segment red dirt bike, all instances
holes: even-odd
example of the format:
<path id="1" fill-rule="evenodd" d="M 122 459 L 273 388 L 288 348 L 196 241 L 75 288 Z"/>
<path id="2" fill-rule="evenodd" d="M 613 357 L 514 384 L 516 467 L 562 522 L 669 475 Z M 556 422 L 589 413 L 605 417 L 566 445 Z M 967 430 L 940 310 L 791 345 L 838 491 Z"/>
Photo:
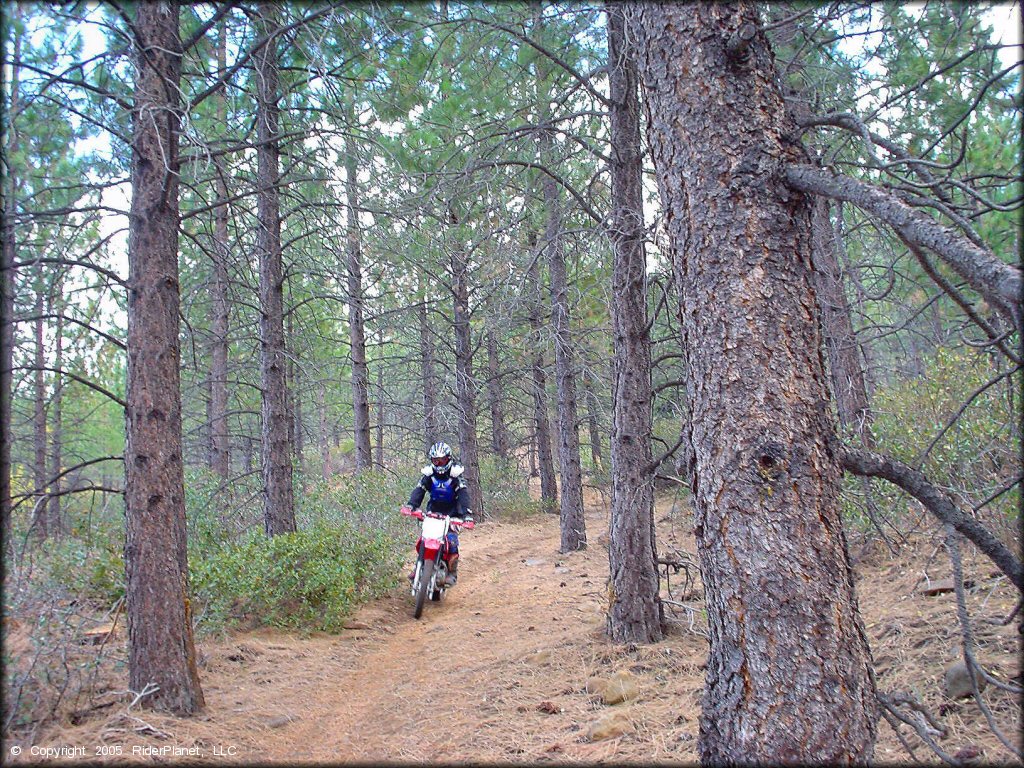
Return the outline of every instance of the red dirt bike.
<path id="1" fill-rule="evenodd" d="M 447 537 L 449 530 L 472 529 L 475 525 L 472 520 L 464 522 L 458 518 L 403 506 L 400 511 L 402 515 L 413 517 L 422 522 L 419 538 L 416 543 L 417 559 L 412 581 L 412 594 L 415 599 L 414 618 L 420 619 L 427 595 L 434 601 L 440 601 L 446 589 L 445 584 L 452 555 L 448 550 Z"/>

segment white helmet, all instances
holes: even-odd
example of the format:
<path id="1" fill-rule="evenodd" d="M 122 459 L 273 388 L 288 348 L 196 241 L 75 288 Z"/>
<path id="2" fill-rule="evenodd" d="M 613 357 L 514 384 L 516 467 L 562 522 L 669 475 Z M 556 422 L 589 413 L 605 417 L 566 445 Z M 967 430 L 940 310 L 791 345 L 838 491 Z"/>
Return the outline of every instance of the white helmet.
<path id="1" fill-rule="evenodd" d="M 430 448 L 428 454 L 431 463 L 431 467 L 434 474 L 443 477 L 448 475 L 453 465 L 452 451 L 450 446 L 444 442 L 436 442 Z"/>

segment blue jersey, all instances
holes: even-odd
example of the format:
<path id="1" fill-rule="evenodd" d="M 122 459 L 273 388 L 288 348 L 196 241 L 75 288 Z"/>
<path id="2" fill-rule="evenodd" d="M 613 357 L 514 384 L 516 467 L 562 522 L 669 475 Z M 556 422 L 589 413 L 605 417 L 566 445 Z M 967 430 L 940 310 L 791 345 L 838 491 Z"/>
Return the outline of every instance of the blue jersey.
<path id="1" fill-rule="evenodd" d="M 421 505 L 426 495 L 431 495 L 427 507 L 429 511 L 460 517 L 464 517 L 467 513 L 466 485 L 463 476 L 464 468 L 460 465 L 454 465 L 447 476 L 441 477 L 434 474 L 432 468 L 428 466 L 423 468 L 421 477 L 410 497 L 409 506 L 416 508 Z"/>

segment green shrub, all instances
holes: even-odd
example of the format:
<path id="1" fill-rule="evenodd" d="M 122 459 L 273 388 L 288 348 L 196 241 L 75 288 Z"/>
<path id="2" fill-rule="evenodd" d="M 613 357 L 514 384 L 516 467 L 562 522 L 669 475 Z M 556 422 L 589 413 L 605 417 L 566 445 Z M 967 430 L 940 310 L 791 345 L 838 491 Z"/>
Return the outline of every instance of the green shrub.
<path id="1" fill-rule="evenodd" d="M 1020 374 L 980 391 L 996 374 L 989 355 L 978 351 L 941 349 L 928 361 L 925 376 L 878 388 L 873 397 L 874 431 L 880 452 L 917 467 L 925 451 L 934 443 L 920 467 L 928 478 L 956 498 L 979 502 L 1009 483 L 1019 473 L 1019 435 L 1015 434 L 1014 425 L 1019 416 Z M 1002 495 L 984 510 L 984 517 L 1001 522 L 1013 522 L 1019 514 L 1019 487 Z M 877 504 L 886 514 L 907 509 L 907 497 L 890 483 L 874 480 L 871 485 Z M 866 526 L 867 519 L 858 497 L 862 495 L 861 479 L 847 475 L 844 481 L 844 510 L 849 518 Z M 950 428 L 943 431 L 971 395 L 981 391 L 965 408 Z"/>
<path id="2" fill-rule="evenodd" d="M 104 607 L 112 605 L 125 594 L 125 569 L 123 557 L 123 536 L 102 537 L 90 547 L 76 538 L 67 538 L 47 544 L 47 557 L 42 561 L 48 581 L 74 595 L 77 599 L 95 602 Z"/>
<path id="3" fill-rule="evenodd" d="M 197 613 L 213 628 L 248 624 L 330 631 L 340 629 L 345 618 L 358 603 L 376 597 L 396 585 L 401 561 L 395 540 L 384 531 L 362 528 L 351 525 L 317 522 L 307 529 L 268 538 L 260 532 L 254 532 L 239 542 L 222 545 L 214 551 L 203 553 L 192 562 L 192 586 L 197 604 Z"/>
<path id="4" fill-rule="evenodd" d="M 487 457 L 482 460 L 480 466 L 481 490 L 486 502 L 486 513 L 497 519 L 509 521 L 517 521 L 540 513 L 544 510 L 542 502 L 531 498 L 528 488 L 528 478 L 513 461 L 503 461 L 494 457 Z"/>

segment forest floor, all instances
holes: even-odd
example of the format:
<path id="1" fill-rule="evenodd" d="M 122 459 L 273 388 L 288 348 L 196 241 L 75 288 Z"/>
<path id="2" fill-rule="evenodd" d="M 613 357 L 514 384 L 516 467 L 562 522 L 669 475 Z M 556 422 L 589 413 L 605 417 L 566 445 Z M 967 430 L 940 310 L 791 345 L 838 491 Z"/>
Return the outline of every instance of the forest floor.
<path id="1" fill-rule="evenodd" d="M 87 757 L 115 762 L 360 763 L 695 763 L 700 699 L 706 653 L 699 583 L 683 594 L 683 573 L 673 575 L 673 597 L 696 607 L 694 624 L 681 612 L 662 643 L 640 647 L 611 644 L 603 635 L 607 566 L 607 504 L 598 493 L 588 492 L 588 551 L 559 555 L 558 520 L 552 515 L 515 522 L 490 521 L 463 535 L 459 584 L 439 603 L 427 603 L 422 620 L 414 620 L 407 587 L 361 608 L 338 635 L 260 630 L 197 642 L 206 708 L 200 716 L 180 719 L 134 708 L 104 709 L 74 724 L 55 724 L 36 733 L 33 744 L 21 744 L 21 759 L 39 760 L 29 747 L 85 747 Z M 902 690 L 919 698 L 948 730 L 937 742 L 946 752 L 994 763 L 1012 760 L 974 701 L 949 702 L 942 694 L 943 671 L 958 658 L 960 634 L 953 593 L 925 596 L 921 588 L 950 575 L 939 535 L 920 534 L 895 557 L 881 544 L 850 543 L 855 555 L 858 595 L 882 691 Z M 1015 593 L 988 562 L 965 547 L 965 575 L 975 582 L 968 596 L 982 662 L 997 679 L 1021 681 L 1021 639 L 1017 623 L 997 625 L 1015 607 Z M 687 511 L 659 498 L 656 516 L 660 551 L 695 552 Z M 984 697 L 1002 731 L 1020 747 L 1020 701 L 1011 694 L 990 686 Z M 876 760 L 905 763 L 911 758 L 890 727 L 881 722 Z M 615 677 L 632 695 L 619 705 L 603 704 L 595 680 Z M 921 760 L 937 764 L 938 758 L 905 726 L 903 732 Z"/>

